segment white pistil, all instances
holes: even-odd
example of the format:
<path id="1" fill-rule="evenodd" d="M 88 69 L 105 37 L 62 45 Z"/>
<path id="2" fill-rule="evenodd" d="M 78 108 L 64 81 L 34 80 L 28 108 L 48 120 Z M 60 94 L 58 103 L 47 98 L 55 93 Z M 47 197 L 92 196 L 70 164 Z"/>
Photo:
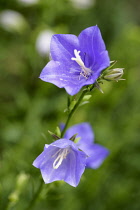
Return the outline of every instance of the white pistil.
<path id="1" fill-rule="evenodd" d="M 73 60 L 77 62 L 81 67 L 85 67 L 85 66 L 79 54 L 80 52 L 81 51 L 77 51 L 75 48 L 74 53 L 75 57 L 72 57 L 71 60 Z"/>
<path id="2" fill-rule="evenodd" d="M 80 52 L 81 51 L 76 51 L 78 50 L 74 49 L 74 53 L 75 57 L 72 57 L 71 60 L 73 60 L 77 62 L 80 66 L 82 70 L 83 71 L 79 74 L 81 75 L 87 78 L 88 78 L 88 77 L 91 73 L 93 71 L 85 66 L 83 61 L 82 60 L 80 54 L 79 56 Z"/>
<path id="3" fill-rule="evenodd" d="M 59 167 L 62 163 L 63 159 L 65 159 L 66 158 L 68 153 L 69 153 L 69 149 L 67 148 L 65 149 L 59 149 L 52 157 L 56 156 L 58 154 L 57 158 L 54 160 L 53 165 L 54 170 L 55 169 L 59 168 Z"/>

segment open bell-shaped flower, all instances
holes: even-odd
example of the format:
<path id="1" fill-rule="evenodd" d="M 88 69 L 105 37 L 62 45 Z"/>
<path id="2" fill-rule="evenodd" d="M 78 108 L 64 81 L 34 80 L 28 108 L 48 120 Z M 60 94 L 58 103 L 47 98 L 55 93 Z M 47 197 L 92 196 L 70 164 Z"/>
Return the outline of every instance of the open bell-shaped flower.
<path id="1" fill-rule="evenodd" d="M 61 180 L 63 180 L 69 184 L 75 187 L 77 186 L 83 173 L 85 169 L 85 167 L 87 167 L 95 169 L 99 167 L 108 155 L 109 153 L 108 149 L 100 145 L 93 142 L 94 138 L 94 134 L 91 127 L 88 123 L 83 123 L 73 126 L 67 130 L 65 135 L 63 139 L 60 139 L 56 141 L 49 145 L 45 145 L 44 150 L 35 160 L 33 164 L 35 167 L 40 169 L 43 179 L 45 183 L 50 183 L 54 181 Z M 72 140 L 76 139 L 75 138 L 76 137 L 80 138 L 80 140 L 76 143 L 75 144 Z"/>
<path id="2" fill-rule="evenodd" d="M 82 151 L 80 151 L 75 143 L 67 139 L 61 139 L 56 141 L 49 145 L 45 145 L 44 150 L 35 160 L 33 164 L 35 167 L 40 169 L 43 179 L 45 183 L 50 183 L 57 180 L 63 180 L 74 187 L 76 187 L 78 184 L 83 173 L 85 169 L 87 155 Z"/>
<path id="3" fill-rule="evenodd" d="M 78 37 L 74 35 L 70 34 L 57 34 L 52 36 L 50 50 L 52 60 L 45 66 L 40 75 L 40 79 L 46 82 L 49 82 L 54 84 L 60 88 L 65 88 L 68 94 L 73 95 L 77 94 L 83 86 L 93 84 L 100 75 L 101 71 L 110 65 L 110 60 L 108 55 L 108 51 L 107 51 L 98 26 L 93 26 L 84 30 L 80 33 Z"/>

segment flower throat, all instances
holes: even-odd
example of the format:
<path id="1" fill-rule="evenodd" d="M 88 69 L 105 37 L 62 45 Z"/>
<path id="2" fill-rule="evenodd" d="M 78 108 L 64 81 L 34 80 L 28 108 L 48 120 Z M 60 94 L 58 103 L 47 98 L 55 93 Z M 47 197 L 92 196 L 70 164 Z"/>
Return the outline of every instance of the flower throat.
<path id="1" fill-rule="evenodd" d="M 81 70 L 80 75 L 86 78 L 87 80 L 90 75 L 91 75 L 92 71 L 91 69 L 87 68 L 82 60 L 80 54 L 79 56 L 80 52 L 81 51 L 76 51 L 78 50 L 74 49 L 74 53 L 75 57 L 72 57 L 71 60 L 73 60 L 77 62 L 80 66 L 82 71 Z"/>

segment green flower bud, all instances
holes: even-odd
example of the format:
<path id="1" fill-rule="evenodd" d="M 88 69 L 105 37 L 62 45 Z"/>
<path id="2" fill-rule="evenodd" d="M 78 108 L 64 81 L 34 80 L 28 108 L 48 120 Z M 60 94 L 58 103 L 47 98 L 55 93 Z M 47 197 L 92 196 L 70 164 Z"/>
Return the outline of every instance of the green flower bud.
<path id="1" fill-rule="evenodd" d="M 103 74 L 102 79 L 109 81 L 117 81 L 118 82 L 120 80 L 125 80 L 120 78 L 123 76 L 123 68 L 116 68 L 114 69 L 107 70 L 104 72 L 104 76 Z"/>

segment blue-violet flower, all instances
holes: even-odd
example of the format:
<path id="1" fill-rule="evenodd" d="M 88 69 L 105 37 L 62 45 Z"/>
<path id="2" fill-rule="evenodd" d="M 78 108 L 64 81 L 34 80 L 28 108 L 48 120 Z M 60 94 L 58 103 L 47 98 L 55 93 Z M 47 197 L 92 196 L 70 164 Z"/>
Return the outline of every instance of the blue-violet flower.
<path id="1" fill-rule="evenodd" d="M 94 143 L 94 134 L 91 127 L 89 123 L 82 123 L 75 125 L 70 128 L 66 131 L 65 138 L 69 139 L 72 136 L 77 133 L 77 138 L 81 138 L 80 139 L 77 143 L 78 148 L 85 152 L 87 155 L 88 156 L 86 160 L 86 167 L 89 168 L 95 169 L 99 167 L 107 156 L 109 155 L 109 150 L 102 146 L 98 144 Z"/>
<path id="2" fill-rule="evenodd" d="M 50 183 L 57 180 L 63 180 L 74 187 L 76 187 L 78 184 L 83 173 L 85 169 L 87 155 L 82 151 L 80 151 L 75 143 L 67 139 L 61 139 L 56 141 L 49 145 L 45 145 L 44 150 L 35 160 L 33 163 L 34 166 L 40 169 L 43 179 L 45 183 Z"/>
<path id="3" fill-rule="evenodd" d="M 49 82 L 54 84 L 60 88 L 65 88 L 68 94 L 73 95 L 77 94 L 82 87 L 86 85 L 93 84 L 100 75 L 101 71 L 110 65 L 110 60 L 108 55 L 108 51 L 107 51 L 98 26 L 93 26 L 84 30 L 80 33 L 78 37 L 74 35 L 70 34 L 57 34 L 52 36 L 50 48 L 50 52 L 52 60 L 45 66 L 40 75 L 40 79 L 46 82 Z"/>
<path id="4" fill-rule="evenodd" d="M 33 163 L 35 167 L 40 169 L 43 179 L 45 183 L 50 183 L 57 180 L 63 180 L 69 184 L 75 187 L 77 186 L 83 173 L 85 169 L 85 167 L 87 167 L 95 169 L 99 167 L 107 156 L 108 156 L 109 152 L 107 149 L 100 145 L 93 142 L 94 138 L 94 135 L 91 126 L 87 123 L 83 123 L 73 126 L 67 130 L 65 135 L 63 139 L 60 139 L 56 141 L 49 145 L 45 145 L 44 150 L 35 160 Z M 77 137 L 80 138 L 79 143 L 75 143 L 70 140 L 69 139 L 78 132 Z"/>

